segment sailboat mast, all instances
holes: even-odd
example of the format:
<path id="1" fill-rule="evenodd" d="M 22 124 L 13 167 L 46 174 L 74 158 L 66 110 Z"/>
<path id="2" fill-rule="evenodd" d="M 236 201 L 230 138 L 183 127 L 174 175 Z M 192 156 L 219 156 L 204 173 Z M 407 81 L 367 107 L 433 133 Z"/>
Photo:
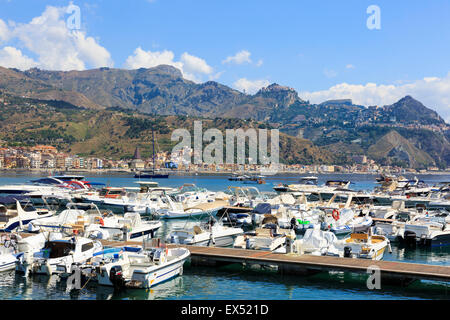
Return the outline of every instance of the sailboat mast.
<path id="1" fill-rule="evenodd" d="M 153 148 L 153 173 L 154 175 L 155 169 L 155 146 L 154 131 L 152 127 L 152 132 Z"/>

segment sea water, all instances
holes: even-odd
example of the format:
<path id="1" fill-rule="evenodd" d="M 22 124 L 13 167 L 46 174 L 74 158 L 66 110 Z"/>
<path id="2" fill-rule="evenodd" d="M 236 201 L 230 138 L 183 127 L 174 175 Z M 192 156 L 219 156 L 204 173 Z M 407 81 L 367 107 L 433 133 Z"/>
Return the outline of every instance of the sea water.
<path id="1" fill-rule="evenodd" d="M 98 286 L 93 282 L 88 284 L 79 292 L 69 292 L 64 281 L 55 276 L 35 276 L 27 278 L 12 271 L 0 273 L 0 299 L 6 300 L 15 299 L 65 300 L 69 299 L 92 300 L 120 299 L 133 300 L 187 299 L 192 300 L 280 300 L 319 299 L 362 300 L 391 299 L 395 300 L 410 299 L 450 299 L 450 286 L 444 283 L 431 281 L 417 281 L 406 287 L 381 283 L 381 289 L 370 290 L 367 286 L 367 279 L 369 275 L 338 272 L 322 273 L 306 276 L 294 276 L 280 275 L 275 270 L 244 267 L 236 264 L 217 268 L 193 267 L 188 261 L 185 265 L 183 275 L 161 284 L 149 290 L 127 290 L 118 294 L 111 288 Z M 155 180 L 163 187 L 179 187 L 185 183 L 191 183 L 212 191 L 224 191 L 230 186 L 254 186 L 263 192 L 273 192 L 272 188 L 280 183 L 295 183 L 300 177 L 293 175 L 278 175 L 266 179 L 266 184 L 254 185 L 228 181 L 227 176 L 198 175 L 186 176 L 172 175 L 167 179 Z M 383 260 L 440 265 L 450 265 L 450 247 L 409 249 L 392 243 L 392 253 L 385 252 Z M 353 181 L 350 188 L 358 190 L 371 190 L 375 185 L 375 175 L 353 174 L 318 174 L 319 185 L 328 180 L 340 179 Z M 137 186 L 138 179 L 134 179 L 132 174 L 101 174 L 103 175 L 86 174 L 86 180 L 103 183 L 109 186 Z M 0 185 L 22 183 L 38 177 L 27 174 L 3 174 L 0 178 Z M 163 238 L 170 233 L 173 226 L 186 223 L 182 220 L 164 221 L 156 236 Z M 417 177 L 431 185 L 441 181 L 449 181 L 450 175 L 418 175 Z"/>

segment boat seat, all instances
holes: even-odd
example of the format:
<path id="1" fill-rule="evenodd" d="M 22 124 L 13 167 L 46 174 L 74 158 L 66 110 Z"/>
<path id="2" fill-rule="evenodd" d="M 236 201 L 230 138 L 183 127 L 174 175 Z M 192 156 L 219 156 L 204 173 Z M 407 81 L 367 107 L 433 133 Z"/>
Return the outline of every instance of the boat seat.
<path id="1" fill-rule="evenodd" d="M 194 232 L 194 234 L 199 234 L 203 233 L 203 230 L 198 226 L 194 226 L 193 230 Z"/>
<path id="2" fill-rule="evenodd" d="M 368 234 L 364 234 L 352 233 L 351 235 L 351 239 L 353 240 L 364 241 L 368 241 L 369 237 Z"/>
<path id="3" fill-rule="evenodd" d="M 263 228 L 259 228 L 255 229 L 255 232 L 256 236 L 265 236 L 269 237 L 272 236 L 272 232 L 271 232 L 272 230 L 271 229 Z"/>

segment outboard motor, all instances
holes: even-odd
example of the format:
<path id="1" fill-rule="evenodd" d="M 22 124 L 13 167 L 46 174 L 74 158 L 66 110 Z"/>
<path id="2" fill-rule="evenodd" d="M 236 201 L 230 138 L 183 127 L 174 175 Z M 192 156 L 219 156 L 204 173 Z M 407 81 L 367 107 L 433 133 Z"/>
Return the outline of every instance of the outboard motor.
<path id="1" fill-rule="evenodd" d="M 344 257 L 347 258 L 351 258 L 352 251 L 351 247 L 344 247 Z"/>
<path id="2" fill-rule="evenodd" d="M 297 220 L 294 218 L 293 217 L 290 221 L 290 225 L 291 225 L 290 229 L 295 229 L 297 224 Z"/>
<path id="3" fill-rule="evenodd" d="M 115 289 L 120 289 L 124 287 L 125 285 L 125 280 L 123 277 L 122 271 L 123 271 L 121 266 L 113 266 L 110 271 L 109 279 L 113 285 Z"/>
<path id="4" fill-rule="evenodd" d="M 405 243 L 407 246 L 416 247 L 416 233 L 412 231 L 406 230 L 404 233 L 403 239 Z"/>

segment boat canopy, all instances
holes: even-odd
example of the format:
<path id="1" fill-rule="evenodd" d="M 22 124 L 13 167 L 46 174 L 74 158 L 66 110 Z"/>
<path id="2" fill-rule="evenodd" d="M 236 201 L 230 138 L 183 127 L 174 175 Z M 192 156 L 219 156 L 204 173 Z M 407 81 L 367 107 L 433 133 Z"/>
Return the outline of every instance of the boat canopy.
<path id="1" fill-rule="evenodd" d="M 0 197 L 0 204 L 8 205 L 9 204 L 15 204 L 16 202 L 16 200 L 20 202 L 23 202 L 30 201 L 29 197 L 25 196 L 6 196 L 4 197 Z"/>
<path id="2" fill-rule="evenodd" d="M 270 214 L 271 212 L 271 204 L 269 203 L 259 203 L 254 209 L 252 212 L 254 213 L 263 214 Z"/>

